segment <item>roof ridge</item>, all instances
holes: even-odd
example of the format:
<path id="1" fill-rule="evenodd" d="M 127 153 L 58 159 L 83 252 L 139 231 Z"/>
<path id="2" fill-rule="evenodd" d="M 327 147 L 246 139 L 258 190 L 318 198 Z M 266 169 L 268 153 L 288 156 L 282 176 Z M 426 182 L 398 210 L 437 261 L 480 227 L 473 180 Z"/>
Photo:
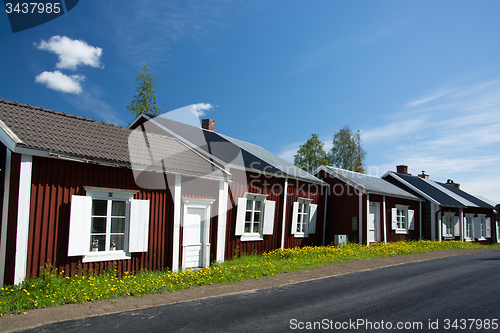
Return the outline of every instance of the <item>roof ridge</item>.
<path id="1" fill-rule="evenodd" d="M 80 120 L 92 122 L 95 122 L 122 128 L 128 128 L 122 126 L 111 123 L 109 123 L 102 121 L 96 120 L 92 118 L 87 118 L 83 116 L 78 116 L 74 114 L 69 114 L 51 109 L 47 109 L 40 106 L 33 106 L 29 104 L 20 103 L 16 101 L 11 101 L 0 98 L 0 103 L 19 106 L 19 107 L 23 107 L 31 109 L 55 114 L 56 115 L 63 116 Z"/>

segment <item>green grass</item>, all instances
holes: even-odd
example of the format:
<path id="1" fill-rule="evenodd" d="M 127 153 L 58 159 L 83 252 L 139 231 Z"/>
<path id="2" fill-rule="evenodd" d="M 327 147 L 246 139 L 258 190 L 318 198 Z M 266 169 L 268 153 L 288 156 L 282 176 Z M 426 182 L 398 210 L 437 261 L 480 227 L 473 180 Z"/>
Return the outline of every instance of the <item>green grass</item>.
<path id="1" fill-rule="evenodd" d="M 0 315 L 20 313 L 28 309 L 35 309 L 73 303 L 82 303 L 119 297 L 146 295 L 152 293 L 174 292 L 200 285 L 229 284 L 248 279 L 257 279 L 276 275 L 285 272 L 290 272 L 334 263 L 374 258 L 451 249 L 460 249 L 481 248 L 486 246 L 472 243 L 454 241 L 442 242 L 419 241 L 415 242 L 399 242 L 367 246 L 352 244 L 342 246 L 308 247 L 272 251 L 261 255 L 247 255 L 221 263 L 214 263 L 211 267 L 196 271 L 187 270 L 175 273 L 170 271 L 158 272 L 142 271 L 137 274 L 125 274 L 119 279 L 115 270 L 107 271 L 101 275 L 93 274 L 66 277 L 64 271 L 59 272 L 49 267 L 45 269 L 42 278 L 28 279 L 19 285 L 0 288 Z M 498 243 L 488 247 L 499 247 Z"/>

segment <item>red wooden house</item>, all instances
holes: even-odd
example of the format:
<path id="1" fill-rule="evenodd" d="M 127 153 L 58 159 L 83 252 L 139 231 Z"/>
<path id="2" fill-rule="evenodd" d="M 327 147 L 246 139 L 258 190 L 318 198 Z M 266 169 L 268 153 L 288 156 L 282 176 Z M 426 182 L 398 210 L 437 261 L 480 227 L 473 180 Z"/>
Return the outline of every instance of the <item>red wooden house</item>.
<path id="1" fill-rule="evenodd" d="M 419 240 L 421 233 L 421 199 L 401 189 L 378 177 L 327 166 L 321 166 L 312 173 L 330 185 L 328 193 L 326 239 L 326 243 L 336 243 L 335 235 L 347 235 L 348 241 L 361 244 L 407 240 Z"/>
<path id="2" fill-rule="evenodd" d="M 2 198 L 0 238 L 0 284 L 17 284 L 27 277 L 40 275 L 40 267 L 49 264 L 70 274 L 116 268 L 119 272 L 136 271 L 142 268 L 154 270 L 206 267 L 213 261 L 222 261 L 234 256 L 236 247 L 245 253 L 262 252 L 278 248 L 322 243 L 324 219 L 321 191 L 323 182 L 301 171 L 261 148 L 232 139 L 223 148 L 231 148 L 242 158 L 231 164 L 175 133 L 160 131 L 156 125 L 136 122 L 128 128 L 0 99 L 0 178 Z M 211 149 L 218 145 L 210 142 Z M 188 132 L 180 134 L 190 137 Z"/>
<path id="3" fill-rule="evenodd" d="M 290 248 L 306 245 L 323 245 L 323 232 L 325 224 L 324 209 L 326 183 L 264 149 L 258 146 L 226 136 L 215 131 L 214 120 L 204 119 L 200 128 L 169 119 L 164 116 L 153 117 L 142 113 L 129 127 L 134 128 L 143 127 L 150 131 L 178 138 L 195 151 L 211 155 L 214 160 L 224 166 L 226 171 L 231 173 L 231 181 L 225 191 L 227 195 L 226 236 L 224 258 L 231 258 L 237 253 L 260 253 L 279 248 Z"/>

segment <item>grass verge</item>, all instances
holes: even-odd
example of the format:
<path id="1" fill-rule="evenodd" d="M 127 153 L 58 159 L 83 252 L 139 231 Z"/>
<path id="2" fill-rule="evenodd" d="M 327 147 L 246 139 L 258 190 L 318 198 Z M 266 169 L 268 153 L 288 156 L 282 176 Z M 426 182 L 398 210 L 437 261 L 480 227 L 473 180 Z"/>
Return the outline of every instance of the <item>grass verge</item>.
<path id="1" fill-rule="evenodd" d="M 221 263 L 215 263 L 209 268 L 193 271 L 189 270 L 177 272 L 166 271 L 160 272 L 152 272 L 144 270 L 136 274 L 125 273 L 120 279 L 113 269 L 100 275 L 92 274 L 69 277 L 65 277 L 64 272 L 58 272 L 49 268 L 45 269 L 42 278 L 28 279 L 19 285 L 0 288 L 0 316 L 24 313 L 28 309 L 33 309 L 99 300 L 128 296 L 140 296 L 152 293 L 175 292 L 198 285 L 229 284 L 248 279 L 257 279 L 283 273 L 316 267 L 334 263 L 374 258 L 451 249 L 460 249 L 483 248 L 485 245 L 455 241 L 439 242 L 419 241 L 367 245 L 349 244 L 337 247 L 331 246 L 307 247 L 272 251 L 261 255 L 247 255 Z M 500 247 L 497 243 L 488 247 Z"/>

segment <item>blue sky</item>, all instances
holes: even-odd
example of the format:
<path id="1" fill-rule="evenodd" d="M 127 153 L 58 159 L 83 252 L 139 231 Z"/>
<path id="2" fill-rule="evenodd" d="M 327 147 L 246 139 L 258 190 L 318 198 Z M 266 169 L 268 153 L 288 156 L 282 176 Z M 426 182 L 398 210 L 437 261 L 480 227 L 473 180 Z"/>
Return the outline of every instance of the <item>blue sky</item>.
<path id="1" fill-rule="evenodd" d="M 134 117 L 125 110 L 135 94 L 135 75 L 144 62 L 157 77 L 156 86 L 157 105 L 165 111 L 200 103 L 200 110 L 215 121 L 216 131 L 260 146 L 292 162 L 298 147 L 316 132 L 325 143 L 325 149 L 331 148 L 332 135 L 347 123 L 354 130 L 359 129 L 367 154 L 365 165 L 369 173 L 380 176 L 400 164 L 406 164 L 413 175 L 425 170 L 433 180 L 444 181 L 451 179 L 462 184 L 462 189 L 500 203 L 500 1 L 337 1 L 106 1 L 84 0 L 68 13 L 43 25 L 13 34 L 6 14 L 0 15 L 0 98 L 128 126 Z"/>

